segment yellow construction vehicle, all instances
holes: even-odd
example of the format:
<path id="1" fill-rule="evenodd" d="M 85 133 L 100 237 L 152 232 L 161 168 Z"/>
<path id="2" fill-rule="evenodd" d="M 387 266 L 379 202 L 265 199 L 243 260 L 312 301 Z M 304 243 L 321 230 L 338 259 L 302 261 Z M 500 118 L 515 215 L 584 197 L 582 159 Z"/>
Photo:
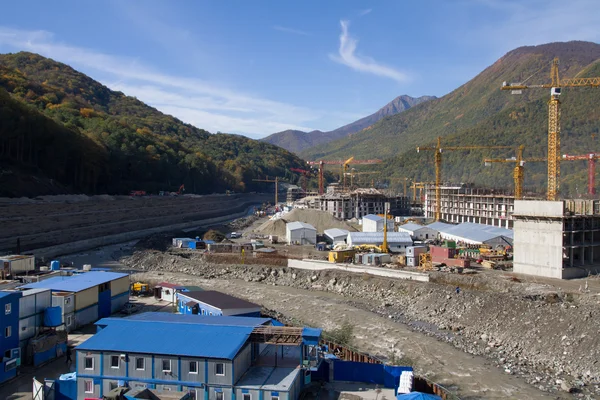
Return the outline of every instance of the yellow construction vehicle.
<path id="1" fill-rule="evenodd" d="M 352 262 L 356 253 L 355 249 L 346 249 L 342 250 L 333 250 L 329 252 L 328 257 L 328 261 L 332 263 L 348 263 Z"/>
<path id="2" fill-rule="evenodd" d="M 140 282 L 136 282 L 131 284 L 130 289 L 131 295 L 138 296 L 142 296 L 149 295 L 150 293 L 150 288 L 149 284 Z"/>
<path id="3" fill-rule="evenodd" d="M 366 244 L 362 244 L 364 245 L 360 245 L 354 246 L 354 249 L 358 251 L 366 251 L 383 252 L 381 247 L 376 245 Z"/>
<path id="4" fill-rule="evenodd" d="M 419 255 L 419 263 L 418 270 L 423 271 L 428 271 L 433 269 L 433 265 L 431 257 L 431 254 L 427 253 L 423 253 Z"/>

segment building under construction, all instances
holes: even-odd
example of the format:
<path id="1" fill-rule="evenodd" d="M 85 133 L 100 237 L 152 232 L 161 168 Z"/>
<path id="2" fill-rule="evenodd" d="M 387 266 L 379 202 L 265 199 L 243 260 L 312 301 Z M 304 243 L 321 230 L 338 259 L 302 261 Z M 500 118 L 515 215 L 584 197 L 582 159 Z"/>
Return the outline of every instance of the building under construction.
<path id="1" fill-rule="evenodd" d="M 527 201 L 517 200 L 515 204 L 514 219 L 514 272 L 533 275 L 563 279 L 583 277 L 600 272 L 600 200 Z"/>
<path id="2" fill-rule="evenodd" d="M 407 215 L 410 211 L 410 203 L 408 198 L 403 196 L 390 196 L 379 190 L 371 188 L 362 188 L 347 192 L 339 191 L 334 187 L 328 187 L 327 193 L 321 196 L 312 197 L 309 204 L 309 208 L 326 211 L 338 218 L 346 220 L 355 218 L 359 219 L 368 214 L 384 214 L 385 210 L 385 203 L 389 204 L 388 212 L 392 215 Z"/>
<path id="3" fill-rule="evenodd" d="M 512 229 L 513 225 L 514 197 L 515 196 L 488 189 L 472 188 L 465 185 L 459 186 L 443 186 L 440 188 L 441 204 L 440 216 L 443 221 L 455 223 L 471 222 Z M 426 218 L 435 218 L 436 204 L 435 198 L 436 194 L 435 186 L 429 184 L 425 190 L 424 212 Z"/>

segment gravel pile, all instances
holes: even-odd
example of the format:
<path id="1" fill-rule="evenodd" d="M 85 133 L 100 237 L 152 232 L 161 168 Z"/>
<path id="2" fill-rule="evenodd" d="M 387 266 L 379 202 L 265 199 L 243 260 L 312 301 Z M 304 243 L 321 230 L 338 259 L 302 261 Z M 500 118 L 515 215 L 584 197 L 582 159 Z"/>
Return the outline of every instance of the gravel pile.
<path id="1" fill-rule="evenodd" d="M 318 233 L 322 233 L 325 229 L 337 228 L 344 229 L 352 232 L 357 230 L 352 225 L 344 221 L 338 219 L 334 217 L 329 213 L 325 211 L 295 209 L 290 212 L 285 214 L 282 218 L 274 220 L 267 221 L 257 228 L 254 232 L 266 235 L 276 235 L 285 236 L 286 232 L 286 223 L 296 221 L 310 224 L 315 227 Z"/>
<path id="2" fill-rule="evenodd" d="M 379 278 L 366 275 L 348 274 L 337 271 L 314 272 L 284 268 L 241 265 L 209 265 L 199 253 L 176 251 L 168 252 L 146 251 L 137 252 L 123 261 L 128 267 L 146 271 L 164 271 L 179 272 L 208 279 L 241 279 L 246 281 L 320 291 L 329 291 L 344 295 L 353 306 L 365 309 L 409 325 L 413 329 L 443 340 L 468 353 L 486 357 L 507 374 L 522 376 L 532 385 L 546 391 L 574 392 L 579 398 L 594 398 L 600 395 L 600 300 L 596 295 L 584 293 L 564 293 L 547 286 L 514 282 L 497 277 L 481 276 L 457 276 L 452 284 L 424 283 Z M 456 284 L 463 289 L 458 294 L 455 290 Z M 494 285 L 489 279 L 497 280 Z"/>

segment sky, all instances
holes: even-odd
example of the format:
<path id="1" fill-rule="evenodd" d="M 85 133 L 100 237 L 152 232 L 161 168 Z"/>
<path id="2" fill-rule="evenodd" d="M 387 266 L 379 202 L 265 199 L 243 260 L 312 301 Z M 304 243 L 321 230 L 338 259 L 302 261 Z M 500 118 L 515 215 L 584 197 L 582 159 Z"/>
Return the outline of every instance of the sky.
<path id="1" fill-rule="evenodd" d="M 212 132 L 238 133 L 257 139 L 286 129 L 313 130 L 331 130 L 373 113 L 397 96 L 405 94 L 416 97 L 426 95 L 443 96 L 466 82 L 514 48 L 557 41 L 582 40 L 600 42 L 600 14 L 597 10 L 597 0 L 420 0 L 387 0 L 371 1 L 337 0 L 268 1 L 264 0 L 198 1 L 194 0 L 162 1 L 153 0 L 55 1 L 3 1 L 0 17 L 0 53 L 31 51 L 70 65 L 114 90 L 122 91 L 184 121 Z"/>

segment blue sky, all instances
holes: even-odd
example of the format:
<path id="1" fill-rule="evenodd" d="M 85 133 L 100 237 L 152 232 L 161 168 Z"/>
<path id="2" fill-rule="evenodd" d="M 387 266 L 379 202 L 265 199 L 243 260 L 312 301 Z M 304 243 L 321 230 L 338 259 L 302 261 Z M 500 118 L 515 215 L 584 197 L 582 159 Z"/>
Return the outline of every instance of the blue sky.
<path id="1" fill-rule="evenodd" d="M 68 64 L 115 90 L 120 90 L 181 119 L 212 132 L 240 133 L 256 139 L 284 129 L 330 130 L 372 113 L 399 95 L 444 95 L 466 82 L 507 52 L 519 46 L 571 40 L 600 41 L 600 14 L 597 10 L 597 0 L 545 1 L 493 0 L 385 1 L 322 0 L 274 1 L 116 0 L 90 2 L 65 0 L 53 1 L 4 1 L 0 15 L 0 52 L 32 51 Z"/>

